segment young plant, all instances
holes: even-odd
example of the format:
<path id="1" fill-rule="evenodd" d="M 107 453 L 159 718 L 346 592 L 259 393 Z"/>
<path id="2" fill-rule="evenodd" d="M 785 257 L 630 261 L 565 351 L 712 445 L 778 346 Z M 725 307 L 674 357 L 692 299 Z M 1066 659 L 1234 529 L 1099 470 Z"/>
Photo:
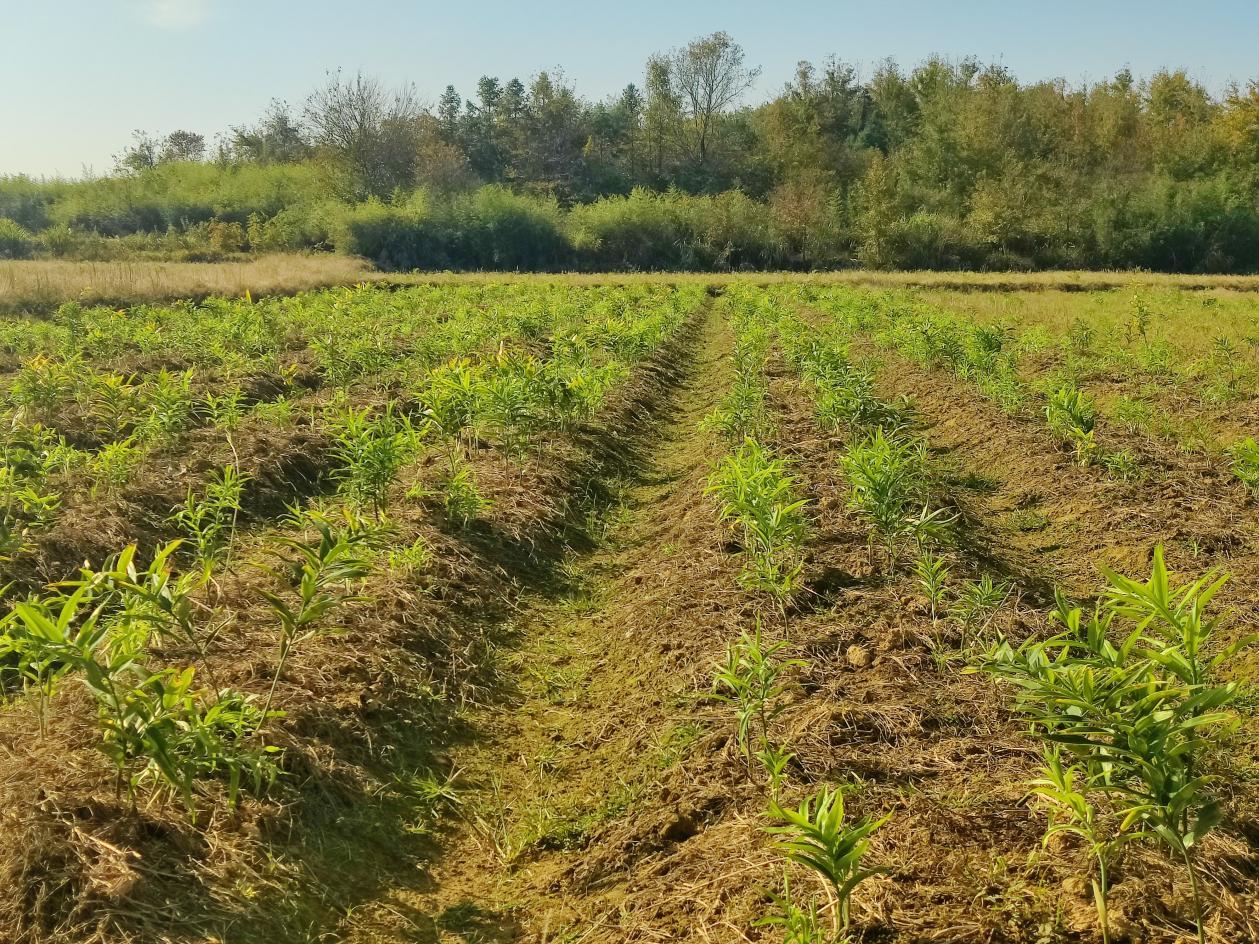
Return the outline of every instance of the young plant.
<path id="1" fill-rule="evenodd" d="M 943 557 L 934 554 L 928 550 L 924 550 L 915 561 L 915 572 L 919 587 L 928 601 L 933 625 L 937 622 L 944 603 L 951 571 Z"/>
<path id="2" fill-rule="evenodd" d="M 85 684 L 96 702 L 102 738 L 101 749 L 115 766 L 118 792 L 125 789 L 134 806 L 138 787 L 152 779 L 165 789 L 180 796 L 189 812 L 195 811 L 194 794 L 197 779 L 220 776 L 228 781 L 228 803 L 235 806 L 242 780 L 247 777 L 259 793 L 275 780 L 279 771 L 271 757 L 279 748 L 250 745 L 248 741 L 268 715 L 252 706 L 243 696 L 231 694 L 218 698 L 204 709 L 193 686 L 193 668 L 149 670 L 134 659 L 123 656 L 105 661 L 88 658 L 82 664 Z"/>
<path id="3" fill-rule="evenodd" d="M 1019 707 L 1048 742 L 1059 747 L 1088 775 L 1084 783 L 1108 803 L 1123 832 L 1157 841 L 1182 860 L 1189 875 L 1199 940 L 1204 940 L 1202 898 L 1194 851 L 1204 836 L 1221 820 L 1221 806 L 1209 791 L 1215 778 L 1200 768 L 1213 733 L 1231 728 L 1236 721 L 1229 708 L 1239 695 L 1236 683 L 1217 684 L 1212 677 L 1255 637 L 1245 637 L 1210 656 L 1210 641 L 1219 621 L 1205 612 L 1226 578 L 1209 575 L 1179 588 L 1171 586 L 1159 547 L 1148 581 L 1137 581 L 1109 572 L 1106 602 L 1087 619 L 1060 596 L 1054 617 L 1066 629 L 1048 640 L 1027 643 L 1015 650 L 1002 641 L 988 653 L 986 668 L 1017 686 Z M 1112 641 L 1112 628 L 1117 619 L 1127 624 L 1118 642 Z"/>
<path id="4" fill-rule="evenodd" d="M 340 628 L 329 623 L 329 618 L 345 605 L 365 599 L 350 590 L 350 585 L 371 573 L 367 546 L 374 534 L 349 516 L 339 528 L 328 518 L 307 513 L 293 522 L 300 526 L 312 525 L 319 536 L 312 542 L 297 538 L 281 537 L 276 540 L 275 554 L 285 565 L 283 572 L 271 571 L 274 576 L 295 587 L 296 599 L 291 602 L 279 593 L 264 588 L 261 592 L 277 618 L 279 626 L 275 670 L 262 712 L 264 718 L 269 716 L 277 687 L 286 665 L 294 650 L 309 639 L 336 632 Z"/>
<path id="5" fill-rule="evenodd" d="M 775 750 L 770 738 L 770 725 L 786 707 L 781 698 L 787 687 L 781 676 L 788 670 L 806 665 L 802 660 L 780 660 L 778 655 L 786 646 L 785 639 L 768 645 L 763 642 L 759 618 L 752 633 L 743 632 L 728 648 L 726 663 L 715 670 L 713 685 L 713 697 L 733 705 L 736 712 L 738 746 L 749 766 L 756 755 L 765 765 L 775 791 L 791 755 Z"/>
<path id="6" fill-rule="evenodd" d="M 1094 434 L 1096 412 L 1091 400 L 1075 386 L 1058 388 L 1048 396 L 1045 410 L 1047 422 L 1051 430 L 1059 439 L 1073 447 L 1079 463 L 1085 465 L 1092 461 L 1097 450 Z"/>
<path id="7" fill-rule="evenodd" d="M 517 453 L 521 443 L 542 421 L 546 413 L 546 403 L 550 392 L 546 370 L 540 361 L 532 357 L 521 357 L 500 353 L 486 384 L 483 398 L 486 417 L 502 438 L 505 450 L 510 453 Z"/>
<path id="8" fill-rule="evenodd" d="M 75 656 L 89 653 L 106 642 L 109 626 L 104 618 L 106 601 L 96 599 L 93 586 L 83 585 L 68 593 L 57 593 L 47 597 L 35 597 L 16 603 L 3 622 L 3 632 L 0 636 L 0 663 L 11 667 L 7 670 L 18 677 L 25 688 L 36 690 L 40 737 L 47 734 L 47 705 L 59 681 L 78 667 Z"/>
<path id="9" fill-rule="evenodd" d="M 865 438 L 851 443 L 841 458 L 841 466 L 850 484 L 849 506 L 871 523 L 870 550 L 872 564 L 876 540 L 883 544 L 890 571 L 896 568 L 901 542 L 912 539 L 921 553 L 929 541 L 943 539 L 950 522 L 943 509 L 929 510 L 930 484 L 925 447 L 920 441 L 879 428 Z"/>
<path id="10" fill-rule="evenodd" d="M 107 443 L 88 461 L 88 471 L 92 479 L 91 496 L 94 498 L 101 494 L 108 496 L 116 493 L 126 485 L 135 469 L 139 467 L 145 456 L 145 450 L 132 435 L 124 440 Z"/>
<path id="11" fill-rule="evenodd" d="M 959 591 L 950 613 L 958 622 L 961 632 L 961 644 L 964 649 L 984 630 L 997 610 L 1009 595 L 1010 588 L 1007 584 L 994 582 L 990 575 L 986 574 L 977 581 L 967 582 Z"/>
<path id="12" fill-rule="evenodd" d="M 275 759 L 281 749 L 271 745 L 257 746 L 252 740 L 269 718 L 282 716 L 279 712 L 266 713 L 254 705 L 252 697 L 233 691 L 226 691 L 218 694 L 208 706 L 186 703 L 184 718 L 171 745 L 175 756 L 185 759 L 197 779 L 225 779 L 228 787 L 228 805 L 235 806 L 243 784 L 248 784 L 255 794 L 262 794 L 275 782 L 280 772 Z"/>
<path id="13" fill-rule="evenodd" d="M 142 661 L 151 617 L 128 596 L 139 588 L 134 545 L 117 555 L 101 571 L 84 570 L 80 579 L 63 585 L 71 590 L 19 603 L 6 621 L 3 648 L 16 656 L 21 675 L 39 688 L 41 702 L 41 733 L 45 728 L 44 704 L 56 682 L 68 676 L 79 677 L 96 705 L 101 750 L 114 766 L 116 793 L 126 792 L 134 806 L 138 786 L 154 778 L 164 788 L 180 795 L 191 812 L 196 778 L 224 771 L 232 783 L 230 798 L 234 803 L 240 772 L 248 770 L 257 785 L 274 778 L 274 767 L 263 753 L 233 742 L 222 730 L 234 716 L 236 727 L 266 716 L 239 708 L 234 715 L 216 702 L 204 711 L 192 686 L 194 669 L 149 669 Z M 170 546 L 146 573 L 157 574 L 174 546 Z"/>
<path id="14" fill-rule="evenodd" d="M 230 464 L 210 477 L 203 495 L 198 497 L 190 486 L 184 503 L 175 509 L 171 520 L 186 533 L 192 543 L 195 559 L 203 569 L 204 575 L 208 577 L 213 567 L 229 554 L 237 523 L 243 489 L 249 477 Z"/>
<path id="15" fill-rule="evenodd" d="M 115 374 L 96 374 L 93 378 L 93 384 L 88 394 L 88 410 L 97 423 L 96 432 L 112 440 L 121 438 L 124 430 L 133 423 L 136 409 L 137 389 L 133 379 Z"/>
<path id="16" fill-rule="evenodd" d="M 471 468 L 461 462 L 440 481 L 438 488 L 446 520 L 460 529 L 466 529 L 470 523 L 489 507 L 489 501 L 480 490 Z"/>
<path id="17" fill-rule="evenodd" d="M 1259 499 L 1259 442 L 1253 437 L 1247 437 L 1233 444 L 1228 451 L 1233 474 L 1245 485 L 1249 488 L 1255 497 Z"/>
<path id="18" fill-rule="evenodd" d="M 767 391 L 763 377 L 759 373 L 752 375 L 738 374 L 729 391 L 718 408 L 704 420 L 705 427 L 716 431 L 729 441 L 735 442 L 764 435 L 769 423 L 766 407 Z"/>
<path id="19" fill-rule="evenodd" d="M 238 387 L 221 394 L 207 393 L 203 401 L 207 416 L 211 424 L 230 433 L 237 428 L 245 414 L 244 392 Z"/>
<path id="20" fill-rule="evenodd" d="M 850 924 L 851 897 L 858 885 L 883 869 L 864 867 L 863 862 L 870 845 L 870 836 L 890 819 L 890 815 L 877 820 L 862 816 L 850 822 L 846 821 L 843 791 L 824 788 L 814 797 L 806 798 L 796 810 L 784 809 L 775 802 L 770 803 L 770 813 L 781 824 L 767 827 L 767 831 L 778 837 L 774 848 L 788 860 L 808 870 L 822 881 L 831 911 L 833 932 L 836 937 L 846 932 Z"/>
<path id="21" fill-rule="evenodd" d="M 24 475 L 18 466 L 6 464 L 0 466 L 0 528 L 5 538 L 0 544 L 8 558 L 12 559 L 26 547 L 28 533 L 47 524 L 60 506 L 61 498 L 56 492 L 48 490 L 40 475 Z"/>
<path id="22" fill-rule="evenodd" d="M 85 373 L 85 366 L 79 354 L 65 359 L 53 358 L 43 354 L 37 354 L 22 364 L 9 389 L 9 398 L 15 405 L 26 409 L 46 418 L 52 416 L 68 402 L 72 401 Z"/>
<path id="23" fill-rule="evenodd" d="M 195 400 L 191 390 L 193 372 L 189 370 L 176 374 L 163 369 L 150 384 L 146 384 L 142 389 L 149 412 L 147 418 L 142 422 L 139 434 L 141 439 L 151 441 L 170 436 L 184 429 L 191 420 Z"/>
<path id="24" fill-rule="evenodd" d="M 1056 835 L 1074 835 L 1084 843 L 1097 868 L 1097 876 L 1090 879 L 1104 944 L 1109 944 L 1110 936 L 1108 909 L 1109 869 L 1115 855 L 1124 844 L 1137 838 L 1138 834 L 1125 831 L 1125 823 L 1098 806 L 1105 802 L 1104 793 L 1095 782 L 1100 773 L 1089 774 L 1084 767 L 1063 765 L 1060 749 L 1052 748 L 1045 752 L 1045 766 L 1042 776 L 1032 781 L 1032 794 L 1047 807 L 1049 819 L 1044 838 L 1045 845 Z"/>
<path id="25" fill-rule="evenodd" d="M 705 427 L 719 431 L 728 441 L 737 442 L 763 437 L 769 428 L 770 422 L 766 405 L 768 390 L 764 372 L 771 337 L 766 327 L 752 320 L 753 316 L 742 310 L 736 310 L 734 319 L 738 333 L 733 357 L 735 370 L 735 380 L 718 408 L 704 420 Z"/>
<path id="26" fill-rule="evenodd" d="M 391 403 L 381 415 L 373 417 L 369 408 L 360 410 L 346 409 L 333 424 L 334 442 L 333 453 L 340 465 L 333 475 L 338 480 L 341 492 L 359 506 L 370 506 L 376 517 L 380 519 L 386 507 L 389 489 L 403 465 L 414 455 L 418 437 L 408 421 L 396 415 Z"/>
<path id="27" fill-rule="evenodd" d="M 193 601 L 192 593 L 198 582 L 193 574 L 174 574 L 170 561 L 182 542 L 174 540 L 157 551 L 148 567 L 143 569 L 136 563 L 134 546 L 127 548 L 112 565 L 111 583 L 121 596 L 121 608 L 125 615 L 125 622 L 144 634 L 138 645 L 147 644 L 150 629 L 165 642 L 189 646 L 196 654 L 215 691 L 219 690 L 207 656 L 207 648 L 215 633 L 203 631 L 198 624 L 198 611 Z"/>
<path id="28" fill-rule="evenodd" d="M 451 476 L 455 474 L 463 452 L 464 441 L 472 432 L 482 394 L 484 370 L 474 367 L 469 359 L 455 359 L 432 370 L 428 378 L 428 387 L 423 396 L 425 417 L 432 428 L 446 442 Z"/>
<path id="29" fill-rule="evenodd" d="M 836 938 L 831 933 L 833 929 L 823 916 L 816 900 L 810 900 L 804 904 L 798 903 L 792 891 L 789 874 L 784 870 L 782 895 L 770 894 L 778 911 L 756 921 L 754 926 L 779 928 L 783 934 L 783 944 L 844 944 L 845 939 Z"/>
<path id="30" fill-rule="evenodd" d="M 1165 672 L 1189 686 L 1202 686 L 1244 647 L 1259 639 L 1255 634 L 1243 637 L 1213 655 L 1209 655 L 1211 639 L 1220 622 L 1220 616 L 1208 617 L 1207 610 L 1216 595 L 1230 579 L 1227 575 L 1209 574 L 1182 587 L 1173 587 L 1165 564 L 1163 548 L 1160 544 L 1155 548 L 1149 581 L 1132 580 L 1103 566 L 1102 571 L 1110 583 L 1105 596 L 1114 615 L 1133 621 L 1154 647 L 1147 653 Z"/>
<path id="31" fill-rule="evenodd" d="M 745 587 L 767 591 L 781 606 L 800 587 L 803 569 L 803 548 L 806 526 L 803 510 L 809 501 L 796 496 L 797 479 L 789 472 L 786 460 L 772 456 L 768 449 L 749 438 L 736 453 L 728 455 L 710 478 L 707 491 L 719 498 L 721 520 L 736 522 L 741 530 L 746 562 L 739 579 Z"/>

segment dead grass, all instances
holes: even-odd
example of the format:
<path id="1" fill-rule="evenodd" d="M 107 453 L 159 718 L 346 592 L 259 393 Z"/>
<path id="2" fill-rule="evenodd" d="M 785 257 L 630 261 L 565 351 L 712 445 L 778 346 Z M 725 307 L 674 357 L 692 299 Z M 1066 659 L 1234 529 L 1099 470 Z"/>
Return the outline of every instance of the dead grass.
<path id="1" fill-rule="evenodd" d="M 184 298 L 200 299 L 210 296 L 241 296 L 247 291 L 255 296 L 284 294 L 381 278 L 361 259 L 330 254 L 274 254 L 249 260 L 213 263 L 141 261 L 119 261 L 85 262 L 57 260 L 0 261 L 0 313 L 43 312 L 69 301 L 125 306 Z"/>

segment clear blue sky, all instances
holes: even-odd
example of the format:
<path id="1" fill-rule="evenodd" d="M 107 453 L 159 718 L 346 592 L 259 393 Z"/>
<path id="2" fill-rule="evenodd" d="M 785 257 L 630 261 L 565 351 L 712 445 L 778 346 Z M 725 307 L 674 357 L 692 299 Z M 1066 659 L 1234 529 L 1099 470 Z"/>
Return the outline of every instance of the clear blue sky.
<path id="1" fill-rule="evenodd" d="M 886 56 L 910 66 L 932 53 L 1001 62 L 1025 80 L 1063 76 L 1073 82 L 1104 79 L 1125 65 L 1144 76 L 1162 66 L 1186 68 L 1213 89 L 1259 76 L 1259 4 L 1251 0 L 1199 0 L 1195 3 L 1121 0 L 1060 0 L 1056 3 L 809 0 L 779 3 L 642 0 L 630 3 L 560 2 L 343 0 L 0 0 L 0 173 L 78 176 L 85 167 L 104 172 L 136 127 L 163 134 L 179 126 L 211 135 L 258 116 L 273 96 L 298 104 L 329 68 L 362 69 L 392 82 L 412 80 L 429 102 L 450 82 L 468 96 L 480 74 L 526 77 L 559 66 L 582 94 L 599 99 L 640 78 L 646 57 L 722 28 L 744 45 L 750 62 L 764 69 L 754 98 L 781 87 L 800 58 L 819 60 L 832 53 L 868 71 Z"/>

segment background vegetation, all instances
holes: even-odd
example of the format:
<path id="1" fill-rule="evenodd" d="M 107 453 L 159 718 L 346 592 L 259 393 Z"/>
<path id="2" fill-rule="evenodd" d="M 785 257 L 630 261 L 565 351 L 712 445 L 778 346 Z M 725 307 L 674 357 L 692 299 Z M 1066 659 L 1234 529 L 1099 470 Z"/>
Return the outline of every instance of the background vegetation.
<path id="1" fill-rule="evenodd" d="M 297 109 L 276 101 L 259 121 L 231 129 L 208 146 L 204 135 L 180 129 L 160 138 L 139 131 L 108 176 L 78 181 L 0 178 L 0 259 L 39 256 L 88 259 L 143 255 L 196 260 L 242 253 L 315 249 L 360 254 L 387 268 L 700 270 L 840 267 L 981 269 L 1140 268 L 1180 272 L 1251 272 L 1259 266 L 1259 83 L 1212 94 L 1182 71 L 1164 71 L 1141 81 L 1125 70 L 1106 82 L 1076 86 L 1060 80 L 1024 84 L 1000 66 L 932 59 L 908 71 L 888 60 L 866 77 L 839 60 L 804 64 L 775 97 L 756 105 L 741 104 L 757 74 L 731 37 L 718 33 L 649 60 L 642 80 L 606 102 L 587 101 L 560 76 L 542 71 L 527 83 L 484 76 L 471 97 L 450 86 L 428 107 L 411 86 L 391 90 L 368 76 L 334 74 Z"/>

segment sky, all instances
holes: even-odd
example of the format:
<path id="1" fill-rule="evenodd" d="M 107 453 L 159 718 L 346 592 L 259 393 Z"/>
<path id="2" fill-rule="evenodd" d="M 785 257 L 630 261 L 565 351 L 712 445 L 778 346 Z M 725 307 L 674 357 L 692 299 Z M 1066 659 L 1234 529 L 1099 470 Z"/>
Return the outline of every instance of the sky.
<path id="1" fill-rule="evenodd" d="M 1141 77 L 1163 67 L 1184 68 L 1214 91 L 1259 76 L 1259 4 L 1249 0 L 1143 0 L 1059 0 L 1055 3 L 984 0 L 885 0 L 781 0 L 777 4 L 722 0 L 640 0 L 630 3 L 469 0 L 436 3 L 384 0 L 0 0 L 0 173 L 74 177 L 107 171 L 135 128 L 161 134 L 181 128 L 212 135 L 257 118 L 273 97 L 298 105 L 331 69 L 362 70 L 391 83 L 414 82 L 422 98 L 432 103 L 448 83 L 470 97 L 480 75 L 523 78 L 557 68 L 588 98 L 601 99 L 640 79 L 647 57 L 716 30 L 729 31 L 763 73 L 748 100 L 766 98 L 790 79 L 797 61 L 837 56 L 868 73 L 887 56 L 909 66 L 932 54 L 1002 63 L 1024 81 L 1061 77 L 1073 82 L 1104 80 L 1126 65 Z"/>

